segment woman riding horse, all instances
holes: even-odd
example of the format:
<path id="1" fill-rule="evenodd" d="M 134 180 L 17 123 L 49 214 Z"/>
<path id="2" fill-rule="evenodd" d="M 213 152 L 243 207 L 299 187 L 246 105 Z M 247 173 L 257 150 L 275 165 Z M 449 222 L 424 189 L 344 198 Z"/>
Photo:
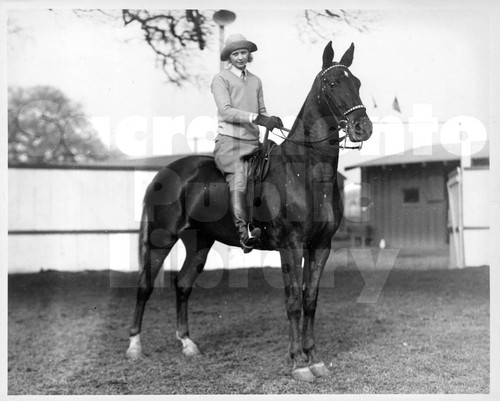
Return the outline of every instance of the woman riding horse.
<path id="1" fill-rule="evenodd" d="M 258 77 L 246 69 L 247 63 L 252 61 L 252 52 L 257 50 L 256 44 L 247 40 L 242 34 L 235 34 L 228 37 L 220 56 L 221 61 L 228 61 L 228 67 L 217 74 L 212 81 L 211 88 L 218 110 L 218 134 L 215 140 L 214 156 L 216 165 L 223 174 L 229 186 L 230 191 L 229 206 L 234 223 L 238 230 L 241 246 L 245 253 L 250 252 L 253 248 L 255 241 L 260 238 L 261 233 L 260 228 L 248 227 L 246 196 L 246 192 L 248 169 L 248 163 L 245 159 L 256 153 L 260 146 L 258 124 L 270 130 L 283 127 L 281 119 L 275 116 L 268 117 L 264 103 L 262 83 Z"/>
<path id="2" fill-rule="evenodd" d="M 254 221 L 263 234 L 255 248 L 280 252 L 286 312 L 289 323 L 289 338 L 288 353 L 293 364 L 292 375 L 295 379 L 308 381 L 330 374 L 316 348 L 314 327 L 320 280 L 331 249 L 331 241 L 341 222 L 342 208 L 337 179 L 337 172 L 340 143 L 347 135 L 353 142 L 363 142 L 371 136 L 373 127 L 359 96 L 360 81 L 349 69 L 353 60 L 354 44 L 347 50 L 338 63 L 333 61 L 334 53 L 331 42 L 324 48 L 322 69 L 315 77 L 310 91 L 286 139 L 268 153 L 271 166 L 262 183 L 259 206 L 255 208 Z M 130 344 L 126 354 L 132 359 L 140 358 L 142 348 L 140 336 L 145 306 L 153 290 L 154 281 L 164 261 L 178 240 L 182 241 L 186 249 L 186 258 L 174 281 L 177 306 L 177 338 L 182 342 L 182 353 L 188 357 L 201 353 L 190 336 L 188 320 L 188 301 L 198 276 L 202 271 L 211 248 L 216 241 L 233 246 L 240 245 L 227 205 L 227 183 L 211 156 L 192 155 L 175 161 L 158 172 L 146 191 L 139 237 L 140 271 L 133 325 L 130 330 Z M 256 107 L 248 112 L 242 113 L 235 111 L 233 123 L 247 124 L 251 128 L 250 113 L 264 111 Z M 238 78 L 230 71 L 224 71 L 220 77 L 234 82 Z M 232 139 L 235 150 L 245 141 Z"/>

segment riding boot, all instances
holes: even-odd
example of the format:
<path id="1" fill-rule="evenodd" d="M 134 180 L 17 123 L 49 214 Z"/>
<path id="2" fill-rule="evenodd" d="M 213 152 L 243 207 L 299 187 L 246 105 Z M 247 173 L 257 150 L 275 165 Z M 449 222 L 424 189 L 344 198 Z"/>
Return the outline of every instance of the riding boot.
<path id="1" fill-rule="evenodd" d="M 239 191 L 230 191 L 230 210 L 235 226 L 237 227 L 240 240 L 240 244 L 245 253 L 249 252 L 253 249 L 256 240 L 260 239 L 261 233 L 260 228 L 253 228 L 251 231 L 247 221 L 247 216 L 246 193 Z"/>

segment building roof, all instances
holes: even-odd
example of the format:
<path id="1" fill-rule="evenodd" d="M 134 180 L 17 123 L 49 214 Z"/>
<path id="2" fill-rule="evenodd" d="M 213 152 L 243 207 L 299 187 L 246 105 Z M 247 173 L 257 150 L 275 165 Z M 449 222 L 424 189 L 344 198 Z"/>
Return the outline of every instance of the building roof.
<path id="1" fill-rule="evenodd" d="M 429 146 L 408 149 L 403 153 L 395 154 L 373 159 L 366 161 L 346 166 L 344 170 L 349 170 L 360 167 L 363 168 L 365 167 L 410 164 L 418 164 L 436 162 L 458 161 L 461 159 L 460 144 L 447 144 L 446 147 L 441 144 L 436 144 Z M 489 159 L 489 141 L 485 143 L 472 143 L 472 159 Z"/>
<path id="2" fill-rule="evenodd" d="M 137 158 L 133 158 L 110 160 L 97 163 L 103 166 L 116 167 L 132 168 L 147 169 L 159 169 L 179 159 L 184 157 L 193 155 L 206 156 L 211 156 L 213 153 L 199 153 L 167 155 L 160 155 L 147 157 Z"/>
<path id="3" fill-rule="evenodd" d="M 77 163 L 39 163 L 35 164 L 31 163 L 9 163 L 9 168 L 26 169 L 46 169 L 101 170 L 141 170 L 156 171 L 169 164 L 185 156 L 195 155 L 194 153 L 188 154 L 165 155 L 149 157 L 139 158 L 113 159 L 108 160 Z M 196 153 L 196 155 L 200 155 L 202 156 L 211 155 L 211 153 Z"/>

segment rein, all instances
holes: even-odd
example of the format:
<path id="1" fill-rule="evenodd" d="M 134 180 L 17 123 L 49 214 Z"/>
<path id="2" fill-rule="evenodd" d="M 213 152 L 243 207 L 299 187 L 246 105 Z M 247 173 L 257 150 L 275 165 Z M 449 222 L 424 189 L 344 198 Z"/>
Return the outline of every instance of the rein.
<path id="1" fill-rule="evenodd" d="M 334 68 L 343 68 L 348 69 L 345 65 L 339 64 L 335 64 L 325 69 L 318 74 L 318 78 L 322 79 L 321 86 L 321 93 L 317 95 L 317 102 L 321 104 L 321 100 L 325 100 L 325 102 L 333 116 L 337 119 L 338 128 L 324 138 L 318 140 L 300 141 L 289 138 L 283 134 L 283 131 L 290 133 L 291 129 L 280 128 L 281 134 L 275 134 L 284 140 L 292 143 L 309 147 L 326 141 L 335 139 L 337 143 L 336 145 L 330 144 L 331 147 L 342 149 L 356 149 L 361 150 L 363 145 L 363 141 L 357 146 L 347 146 L 347 129 L 349 121 L 348 114 L 360 109 L 366 109 L 366 107 L 362 104 L 351 107 L 343 113 L 333 98 L 326 90 L 327 81 L 324 75 L 330 70 Z M 333 138 L 339 131 L 343 131 L 343 136 L 337 138 Z M 269 130 L 266 130 L 265 140 L 267 140 Z M 338 118 L 339 114 L 342 118 Z M 344 144 L 340 144 L 343 140 Z"/>
<path id="2" fill-rule="evenodd" d="M 324 142 L 328 140 L 332 140 L 334 135 L 341 130 L 345 131 L 346 127 L 334 129 L 332 133 L 328 135 L 324 138 L 317 140 L 310 140 L 306 142 L 296 140 L 289 138 L 283 134 L 283 130 L 284 131 L 290 134 L 291 130 L 283 127 L 282 128 L 278 128 L 281 132 L 281 134 L 273 133 L 284 140 L 295 144 L 312 147 L 313 145 L 318 144 Z M 347 136 L 345 133 L 342 137 L 334 138 L 338 144 L 336 145 L 331 144 L 330 146 L 335 148 L 342 149 L 356 149 L 360 150 L 362 147 L 362 142 L 357 146 L 347 146 Z M 266 134 L 265 138 L 267 139 L 268 131 L 266 128 Z M 343 144 L 339 144 L 343 141 Z"/>

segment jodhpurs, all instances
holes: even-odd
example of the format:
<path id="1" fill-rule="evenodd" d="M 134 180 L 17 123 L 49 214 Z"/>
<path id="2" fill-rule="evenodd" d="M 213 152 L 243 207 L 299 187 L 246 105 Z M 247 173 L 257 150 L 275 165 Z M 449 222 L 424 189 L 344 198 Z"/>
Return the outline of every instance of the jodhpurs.
<path id="1" fill-rule="evenodd" d="M 249 162 L 246 159 L 258 151 L 261 145 L 259 141 L 245 141 L 222 135 L 217 135 L 215 142 L 214 155 L 217 168 L 224 174 L 225 179 L 228 183 L 230 191 L 235 191 L 246 192 Z"/>
<path id="2" fill-rule="evenodd" d="M 248 169 L 248 161 L 239 161 L 235 163 L 235 173 L 225 173 L 224 175 L 225 179 L 229 186 L 230 191 L 246 192 L 247 185 Z"/>

